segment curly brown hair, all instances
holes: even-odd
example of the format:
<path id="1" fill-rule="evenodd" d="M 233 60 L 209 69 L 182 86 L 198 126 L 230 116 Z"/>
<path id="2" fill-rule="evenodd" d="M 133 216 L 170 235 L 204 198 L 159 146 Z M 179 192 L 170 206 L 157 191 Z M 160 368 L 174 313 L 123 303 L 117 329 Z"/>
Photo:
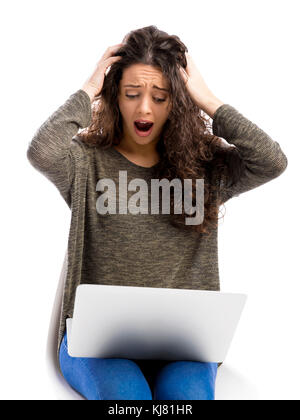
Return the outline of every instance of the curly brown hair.
<path id="1" fill-rule="evenodd" d="M 196 204 L 195 179 L 204 179 L 204 218 L 203 223 L 196 225 L 185 225 L 185 219 L 186 215 L 182 204 L 182 214 L 174 213 L 174 190 L 170 195 L 171 224 L 180 228 L 195 230 L 199 233 L 210 234 L 210 227 L 215 227 L 218 222 L 219 208 L 221 204 L 218 192 L 222 179 L 224 189 L 228 188 L 240 175 L 244 168 L 243 162 L 236 147 L 224 143 L 219 137 L 212 134 L 212 125 L 209 118 L 192 99 L 186 88 L 179 71 L 179 65 L 186 69 L 187 65 L 185 54 L 188 50 L 178 36 L 168 34 L 153 25 L 129 32 L 122 41 L 126 44 L 118 49 L 114 55 L 123 57 L 113 64 L 105 77 L 102 89 L 99 95 L 95 97 L 92 106 L 92 120 L 90 125 L 78 134 L 79 138 L 89 146 L 100 147 L 106 149 L 119 144 L 122 138 L 122 119 L 117 100 L 120 82 L 123 71 L 131 65 L 139 63 L 153 66 L 159 69 L 169 82 L 170 95 L 172 106 L 169 116 L 163 127 L 159 141 L 156 146 L 160 156 L 160 161 L 155 167 L 154 177 L 160 180 L 164 178 L 170 180 L 178 177 L 183 183 L 183 179 L 193 179 L 192 206 Z"/>

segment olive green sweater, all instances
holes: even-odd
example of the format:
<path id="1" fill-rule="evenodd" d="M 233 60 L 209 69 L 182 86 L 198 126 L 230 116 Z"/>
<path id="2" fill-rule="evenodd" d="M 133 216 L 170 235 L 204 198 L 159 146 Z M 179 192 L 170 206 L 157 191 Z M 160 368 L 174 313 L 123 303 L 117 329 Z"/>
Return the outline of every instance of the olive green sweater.
<path id="1" fill-rule="evenodd" d="M 127 171 L 127 182 L 135 178 L 145 179 L 149 186 L 153 169 L 139 166 L 131 162 L 114 148 L 105 150 L 98 147 L 89 147 L 76 136 L 79 129 L 87 127 L 91 122 L 91 102 L 86 92 L 81 89 L 71 95 L 41 126 L 36 132 L 28 147 L 27 157 L 32 165 L 55 185 L 71 210 L 71 219 L 68 242 L 68 258 L 57 347 L 58 351 L 66 327 L 65 322 L 67 317 L 72 317 L 76 287 L 82 283 L 210 290 L 220 290 L 218 263 L 218 233 L 216 228 L 209 237 L 174 227 L 169 222 L 169 214 L 111 214 L 101 215 L 96 209 L 96 202 L 100 193 L 95 189 L 99 178 L 110 178 L 118 185 L 120 170 Z M 246 164 L 245 175 L 225 194 L 220 187 L 222 202 L 261 185 L 279 176 L 287 167 L 287 160 L 278 143 L 274 141 L 263 131 L 227 103 L 217 109 L 212 120 L 213 133 L 237 147 Z"/>

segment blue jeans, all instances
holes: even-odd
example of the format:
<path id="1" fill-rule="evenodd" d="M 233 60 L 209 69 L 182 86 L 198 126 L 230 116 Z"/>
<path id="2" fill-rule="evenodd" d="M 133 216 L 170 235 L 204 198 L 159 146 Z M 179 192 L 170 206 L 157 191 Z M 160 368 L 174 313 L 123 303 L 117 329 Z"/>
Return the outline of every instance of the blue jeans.
<path id="1" fill-rule="evenodd" d="M 209 400 L 215 400 L 215 383 L 218 365 L 217 363 L 204 363 L 192 361 L 141 360 L 133 360 L 118 358 L 81 358 L 68 356 L 67 347 L 67 338 L 65 334 L 60 347 L 59 357 L 60 367 L 64 377 L 71 387 L 88 400 Z"/>

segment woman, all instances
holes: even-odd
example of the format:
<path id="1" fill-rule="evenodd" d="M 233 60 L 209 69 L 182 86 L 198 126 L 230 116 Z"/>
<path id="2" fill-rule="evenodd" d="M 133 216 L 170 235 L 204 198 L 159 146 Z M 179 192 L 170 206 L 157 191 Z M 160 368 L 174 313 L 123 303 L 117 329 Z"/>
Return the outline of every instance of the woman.
<path id="1" fill-rule="evenodd" d="M 65 283 L 57 350 L 61 372 L 70 385 L 88 399 L 111 399 L 214 400 L 217 364 L 188 361 L 174 361 L 72 358 L 67 354 L 66 319 L 72 317 L 76 286 L 83 283 L 210 290 L 220 290 L 218 266 L 218 215 L 220 206 L 229 199 L 263 184 L 279 176 L 287 167 L 287 159 L 279 144 L 230 105 L 225 104 L 210 91 L 184 45 L 177 36 L 171 36 L 152 25 L 130 32 L 121 44 L 108 48 L 87 81 L 38 129 L 29 146 L 27 154 L 31 164 L 55 184 L 71 210 L 71 221 L 68 245 L 68 267 Z M 170 194 L 170 213 L 136 212 L 139 207 L 131 190 L 126 193 L 134 211 L 128 211 L 119 201 L 116 211 L 106 211 L 98 204 L 101 194 L 100 179 L 110 179 L 118 186 L 120 171 L 126 172 L 127 182 L 142 178 L 150 187 L 151 179 L 168 180 L 204 179 L 204 217 L 202 223 L 187 223 L 186 210 L 182 204 L 179 212 L 172 190 Z M 197 204 L 197 193 L 193 184 L 190 201 Z"/>

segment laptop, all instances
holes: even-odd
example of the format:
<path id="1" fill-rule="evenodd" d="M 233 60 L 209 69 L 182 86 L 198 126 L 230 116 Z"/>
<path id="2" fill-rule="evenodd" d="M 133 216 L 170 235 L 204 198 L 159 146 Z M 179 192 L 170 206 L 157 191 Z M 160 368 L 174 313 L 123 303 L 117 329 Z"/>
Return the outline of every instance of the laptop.
<path id="1" fill-rule="evenodd" d="M 243 294 L 183 289 L 106 285 L 82 284 L 77 287 L 74 306 L 73 317 L 66 320 L 68 348 L 69 355 L 73 357 L 141 359 L 184 360 L 222 363 L 225 359 L 241 316 L 247 297 Z"/>

